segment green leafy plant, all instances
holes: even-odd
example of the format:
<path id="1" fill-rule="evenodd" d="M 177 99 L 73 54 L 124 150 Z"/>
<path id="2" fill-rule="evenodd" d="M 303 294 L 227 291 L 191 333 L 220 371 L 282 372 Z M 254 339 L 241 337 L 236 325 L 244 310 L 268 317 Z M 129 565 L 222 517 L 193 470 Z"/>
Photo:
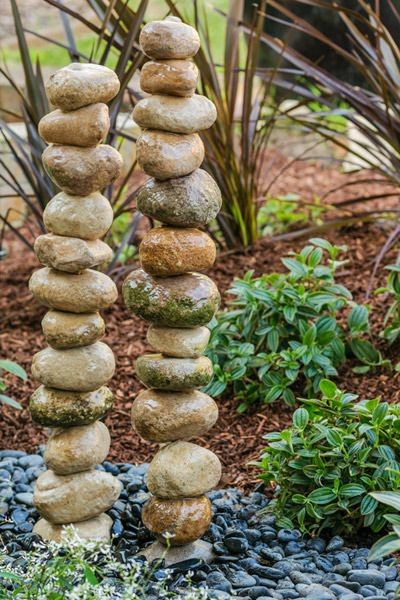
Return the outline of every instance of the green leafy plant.
<path id="1" fill-rule="evenodd" d="M 7 395 L 3 393 L 7 390 L 8 386 L 3 376 L 4 372 L 14 375 L 24 381 L 28 380 L 27 379 L 27 375 L 24 369 L 20 365 L 13 361 L 4 359 L 5 360 L 0 360 L 0 403 L 6 404 L 14 408 L 21 409 L 22 407 L 19 403 L 12 398 Z"/>
<path id="2" fill-rule="evenodd" d="M 385 526 L 385 511 L 371 492 L 400 489 L 400 405 L 381 402 L 379 398 L 357 402 L 357 395 L 343 392 L 331 381 L 323 379 L 319 385 L 321 397 L 317 399 L 302 399 L 302 406 L 294 412 L 292 426 L 280 432 L 269 433 L 263 438 L 269 443 L 258 464 L 262 471 L 260 477 L 268 484 L 277 485 L 275 497 L 269 509 L 278 514 L 280 526 L 298 526 L 303 531 L 314 532 L 326 529 L 352 534 L 362 527 L 370 527 L 375 533 Z"/>
<path id="3" fill-rule="evenodd" d="M 273 197 L 267 197 L 264 204 L 260 208 L 257 215 L 257 224 L 260 236 L 273 236 L 285 233 L 297 227 L 303 227 L 307 225 L 320 225 L 322 221 L 321 217 L 327 209 L 327 205 L 323 205 L 318 197 L 314 198 L 314 202 L 303 202 L 298 194 L 290 193 L 283 196 Z"/>
<path id="4" fill-rule="evenodd" d="M 300 252 L 291 254 L 281 260 L 288 272 L 267 274 L 255 279 L 249 271 L 242 280 L 236 280 L 229 291 L 235 298 L 229 302 L 228 309 L 220 313 L 211 325 L 212 331 L 208 354 L 214 365 L 214 379 L 206 390 L 213 395 L 219 395 L 231 384 L 236 398 L 240 400 L 239 411 L 244 411 L 252 404 L 272 402 L 281 398 L 292 406 L 295 401 L 294 387 L 301 385 L 306 394 L 315 394 L 322 378 L 335 376 L 349 354 L 353 354 L 363 363 L 357 370 L 365 371 L 374 366 L 387 363 L 369 340 L 368 307 L 355 304 L 349 289 L 335 282 L 335 272 L 345 261 L 338 260 L 339 254 L 345 250 L 345 246 L 334 246 L 324 239 L 314 238 Z M 345 310 L 349 312 L 346 327 L 338 323 L 338 317 L 344 317 Z"/>
<path id="5" fill-rule="evenodd" d="M 368 559 L 371 561 L 379 559 L 400 551 L 400 514 L 384 514 L 385 520 L 393 526 L 393 531 L 380 539 L 373 545 L 370 551 Z M 400 509 L 400 492 L 396 491 L 386 491 L 382 492 L 374 492 L 370 493 L 370 496 L 377 501 L 394 509 L 399 513 Z"/>
<path id="6" fill-rule="evenodd" d="M 375 293 L 387 293 L 395 297 L 385 316 L 384 323 L 384 328 L 380 335 L 384 338 L 391 344 L 397 340 L 400 334 L 400 264 L 394 264 L 386 267 L 390 272 L 387 281 L 386 287 L 377 289 Z"/>

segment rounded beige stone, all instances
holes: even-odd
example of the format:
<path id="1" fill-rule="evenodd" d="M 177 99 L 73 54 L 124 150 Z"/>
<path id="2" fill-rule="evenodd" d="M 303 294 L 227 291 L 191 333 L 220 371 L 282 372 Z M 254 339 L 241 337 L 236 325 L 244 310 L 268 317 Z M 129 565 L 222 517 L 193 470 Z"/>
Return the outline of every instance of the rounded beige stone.
<path id="1" fill-rule="evenodd" d="M 88 269 L 79 274 L 72 274 L 45 267 L 34 272 L 29 281 L 29 288 L 36 300 L 45 306 L 58 310 L 76 313 L 95 312 L 111 305 L 117 300 L 118 292 L 114 282 L 106 275 L 100 272 Z"/>
<path id="2" fill-rule="evenodd" d="M 84 196 L 104 188 L 114 182 L 121 173 L 123 162 L 122 157 L 116 149 L 108 145 L 104 144 L 90 148 L 62 145 L 49 145 L 42 154 L 42 160 L 45 170 L 56 185 L 64 191 L 73 195 Z"/>
<path id="3" fill-rule="evenodd" d="M 115 72 L 105 66 L 94 64 L 71 63 L 70 65 L 60 69 L 50 77 L 45 86 L 47 97 L 52 105 L 65 111 L 70 111 L 85 106 L 96 103 L 106 103 L 116 96 L 120 88 L 119 80 Z"/>
<path id="4" fill-rule="evenodd" d="M 45 234 L 38 237 L 35 242 L 34 247 L 35 252 L 40 262 L 45 265 L 61 271 L 73 273 L 78 273 L 85 269 L 109 263 L 112 259 L 113 253 L 112 249 L 105 243 L 100 240 L 91 240 L 89 241 L 74 237 L 59 236 L 52 234 Z"/>
<path id="5" fill-rule="evenodd" d="M 98 464 L 102 463 L 106 458 L 109 452 L 110 446 L 110 435 L 106 426 L 101 421 L 97 421 L 92 424 L 67 428 L 58 428 L 53 431 L 47 443 L 44 455 L 44 459 L 48 468 L 57 474 L 65 475 L 75 473 L 92 469 Z"/>
<path id="6" fill-rule="evenodd" d="M 217 486 L 221 477 L 221 465 L 217 456 L 209 450 L 187 441 L 176 441 L 161 448 L 154 457 L 149 468 L 147 478 L 147 486 L 151 493 L 158 498 L 169 499 L 193 497 L 202 495 Z"/>
<path id="7" fill-rule="evenodd" d="M 97 470 L 86 471 L 69 475 L 57 475 L 51 469 L 41 474 L 37 480 L 34 490 L 34 503 L 37 509 L 44 518 L 54 524 L 66 524 L 84 521 L 97 516 L 110 508 L 119 496 L 122 486 L 119 480 L 109 473 Z"/>
<path id="8" fill-rule="evenodd" d="M 211 362 L 208 358 L 203 356 L 194 359 L 190 358 L 176 358 L 163 356 L 162 354 L 146 354 L 137 358 L 135 365 L 136 376 L 148 387 L 163 390 L 178 391 L 204 387 L 211 381 L 213 374 L 213 366 Z"/>
<path id="9" fill-rule="evenodd" d="M 86 313 L 78 314 L 52 310 L 47 312 L 42 321 L 42 330 L 48 344 L 54 348 L 59 349 L 67 349 L 92 344 L 102 337 L 105 332 L 105 323 L 99 313 Z"/>
<path id="10" fill-rule="evenodd" d="M 148 273 L 155 276 L 166 277 L 183 274 L 192 271 L 202 271 L 210 267 L 214 264 L 216 256 L 216 247 L 209 235 L 197 229 L 161 227 L 150 230 L 143 239 L 139 247 L 139 257 L 142 268 Z"/>
<path id="11" fill-rule="evenodd" d="M 139 42 L 144 53 L 149 57 L 153 59 L 182 59 L 189 58 L 195 55 L 200 47 L 200 39 L 196 30 L 192 27 L 179 21 L 171 19 L 166 19 L 162 21 L 153 21 L 145 25 L 140 33 Z"/>
<path id="12" fill-rule="evenodd" d="M 195 91 L 197 85 L 199 72 L 197 67 L 192 61 L 186 60 L 171 60 L 150 61 L 144 64 L 140 73 L 140 85 L 142 90 L 150 94 L 162 94 L 185 97 L 191 96 Z"/>
<path id="13" fill-rule="evenodd" d="M 192 172 L 200 166 L 204 158 L 204 146 L 199 134 L 187 134 L 183 135 L 153 130 L 148 130 L 143 132 L 137 141 L 137 156 L 139 164 L 146 173 L 160 180 L 184 176 Z"/>
<path id="14" fill-rule="evenodd" d="M 215 423 L 218 417 L 218 407 L 214 400 L 208 395 L 196 390 L 192 390 L 188 392 L 170 392 L 151 389 L 141 391 L 133 402 L 132 409 L 132 425 L 141 437 L 147 440 L 160 443 L 169 442 L 181 439 L 188 439 L 202 435 L 208 431 Z"/>
<path id="15" fill-rule="evenodd" d="M 59 192 L 47 205 L 44 211 L 43 216 L 44 223 L 48 231 L 56 235 L 74 237 L 89 240 L 93 240 L 103 237 L 112 225 L 113 217 L 113 210 L 108 200 L 99 191 L 86 196 L 76 196 L 68 194 L 64 192 Z"/>
<path id="16" fill-rule="evenodd" d="M 142 128 L 160 130 L 177 133 L 188 134 L 203 130 L 210 128 L 217 118 L 217 113 L 214 103 L 204 96 L 195 94 L 191 97 L 186 98 L 158 95 L 154 95 L 139 101 L 134 108 L 132 115 L 133 120 Z"/>
<path id="17" fill-rule="evenodd" d="M 49 144 L 60 144 L 87 147 L 95 146 L 104 140 L 108 132 L 110 124 L 109 117 L 109 113 L 107 105 L 100 103 L 90 105 L 80 108 L 71 112 L 67 112 L 57 109 L 44 116 L 40 121 L 38 127 L 39 135 Z"/>
<path id="18" fill-rule="evenodd" d="M 47 387 L 70 391 L 85 392 L 93 391 L 99 388 L 112 378 L 115 371 L 115 360 L 112 350 L 102 342 L 96 342 L 88 346 L 63 350 L 59 350 L 49 347 L 37 352 L 33 357 L 31 370 L 33 378 Z"/>
<path id="19" fill-rule="evenodd" d="M 202 355 L 206 348 L 210 338 L 210 330 L 206 327 L 202 326 L 188 329 L 180 328 L 163 327 L 151 324 L 147 332 L 147 340 L 152 347 L 157 351 L 165 355 L 180 358 L 196 358 Z"/>
<path id="20" fill-rule="evenodd" d="M 33 528 L 33 533 L 37 534 L 44 540 L 60 542 L 68 536 L 68 532 L 67 527 L 73 527 L 75 534 L 82 540 L 105 542 L 109 542 L 111 538 L 111 529 L 113 522 L 111 518 L 107 514 L 103 513 L 98 516 L 88 520 L 73 524 L 59 525 L 53 524 L 42 518 L 37 521 Z"/>

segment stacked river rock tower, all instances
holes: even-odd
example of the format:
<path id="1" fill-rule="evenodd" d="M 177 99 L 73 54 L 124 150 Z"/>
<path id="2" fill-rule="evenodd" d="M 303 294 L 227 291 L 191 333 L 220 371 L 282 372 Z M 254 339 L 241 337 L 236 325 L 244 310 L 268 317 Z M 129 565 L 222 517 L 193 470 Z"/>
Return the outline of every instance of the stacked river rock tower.
<path id="1" fill-rule="evenodd" d="M 132 425 L 144 439 L 162 444 L 149 467 L 147 484 L 152 496 L 142 510 L 143 522 L 159 541 L 145 551 L 149 560 L 164 554 L 167 541 L 173 547 L 167 555 L 168 562 L 198 555 L 207 560 L 211 555 L 209 545 L 199 539 L 208 528 L 211 520 L 211 505 L 205 494 L 218 484 L 221 476 L 220 460 L 212 452 L 187 440 L 206 433 L 218 419 L 218 407 L 213 399 L 198 389 L 210 382 L 213 370 L 210 360 L 202 355 L 208 343 L 210 332 L 206 326 L 217 310 L 220 300 L 219 292 L 211 279 L 197 272 L 209 268 L 215 261 L 215 243 L 200 229 L 215 218 L 221 206 L 221 195 L 217 185 L 208 173 L 199 168 L 204 158 L 204 146 L 197 132 L 210 127 L 217 117 L 214 104 L 204 96 L 195 94 L 198 76 L 197 68 L 191 59 L 199 49 L 200 41 L 196 30 L 174 17 L 150 23 L 143 28 L 140 37 L 141 49 L 151 60 L 142 67 L 140 83 L 143 91 L 151 94 L 137 103 L 132 118 L 144 130 L 137 142 L 138 161 L 145 172 L 152 177 L 142 188 L 137 199 L 138 208 L 144 214 L 162 224 L 146 233 L 139 249 L 141 268 L 132 272 L 125 281 L 123 291 L 126 304 L 137 315 L 149 322 L 148 341 L 157 353 L 143 355 L 136 361 L 136 374 L 148 389 L 138 393 L 132 408 Z"/>
<path id="2" fill-rule="evenodd" d="M 109 540 L 112 521 L 104 512 L 118 499 L 121 487 L 120 482 L 110 474 L 94 468 L 108 455 L 110 440 L 108 429 L 100 420 L 112 406 L 114 396 L 105 385 L 115 371 L 115 361 L 111 349 L 100 340 L 106 328 L 98 311 L 111 305 L 117 298 L 117 288 L 109 277 L 93 268 L 109 261 L 112 255 L 110 247 L 100 240 L 112 225 L 113 211 L 108 201 L 99 191 L 119 177 L 123 159 L 113 147 L 101 143 L 110 128 L 107 103 L 119 92 L 119 81 L 114 72 L 103 66 L 74 63 L 54 73 L 45 88 L 50 102 L 57 109 L 45 116 L 39 123 L 40 136 L 49 144 L 43 154 L 43 164 L 50 177 L 62 191 L 51 200 L 44 211 L 44 222 L 48 233 L 38 237 L 35 243 L 35 253 L 44 267 L 34 273 L 30 281 L 30 289 L 35 299 L 50 309 L 42 321 L 43 334 L 49 346 L 34 355 L 31 375 L 42 384 L 33 394 L 30 403 L 31 417 L 39 424 L 53 428 L 44 455 L 48 469 L 37 480 L 33 500 L 42 517 L 33 530 L 46 539 L 60 540 L 64 525 L 73 523 L 81 538 Z"/>

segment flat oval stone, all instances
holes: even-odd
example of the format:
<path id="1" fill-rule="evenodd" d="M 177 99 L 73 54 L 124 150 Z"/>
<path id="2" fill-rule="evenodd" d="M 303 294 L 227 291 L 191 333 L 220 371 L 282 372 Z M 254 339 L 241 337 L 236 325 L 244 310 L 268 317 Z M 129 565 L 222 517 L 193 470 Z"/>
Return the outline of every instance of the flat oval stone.
<path id="1" fill-rule="evenodd" d="M 218 407 L 215 401 L 209 396 L 197 390 L 191 390 L 187 392 L 173 393 L 151 389 L 141 391 L 133 402 L 132 409 L 132 425 L 142 438 L 151 441 L 162 443 L 183 439 L 189 439 L 206 433 L 215 423 L 218 417 Z"/>
<path id="2" fill-rule="evenodd" d="M 152 324 L 148 329 L 147 334 L 147 341 L 156 351 L 168 356 L 183 358 L 197 358 L 203 354 L 209 341 L 210 335 L 210 330 L 206 327 L 198 327 L 189 329 L 179 328 L 163 327 Z"/>
<path id="3" fill-rule="evenodd" d="M 153 534 L 160 541 L 166 544 L 168 539 L 168 543 L 173 546 L 180 546 L 194 541 L 202 536 L 208 528 L 211 522 L 212 513 L 210 500 L 205 495 L 197 497 L 174 500 L 163 500 L 153 497 L 144 504 L 141 515 L 143 523 Z"/>
<path id="4" fill-rule="evenodd" d="M 140 85 L 142 90 L 150 94 L 164 94 L 174 96 L 181 96 L 185 97 L 190 96 L 194 93 L 197 85 L 199 71 L 194 62 L 187 60 L 170 60 L 150 61 L 144 64 L 140 73 Z"/>
<path id="5" fill-rule="evenodd" d="M 138 162 L 143 170 L 148 174 L 160 180 L 163 180 L 187 175 L 199 167 L 203 161 L 204 157 L 204 146 L 199 134 L 187 134 L 183 135 L 153 130 L 147 130 L 142 133 L 138 139 L 136 146 Z"/>
<path id="6" fill-rule="evenodd" d="M 91 392 L 86 393 L 66 391 L 46 387 L 42 385 L 31 395 L 29 409 L 32 420 L 41 425 L 47 427 L 69 427 L 88 424 L 104 417 L 111 408 L 114 401 L 114 397 L 111 391 L 105 386 Z"/>
<path id="7" fill-rule="evenodd" d="M 103 471 L 95 470 L 86 471 L 69 475 L 57 475 L 51 469 L 41 474 L 37 480 L 34 491 L 34 503 L 43 518 L 55 524 L 62 524 L 73 523 L 87 520 L 97 516 L 110 508 L 119 496 L 122 486 L 121 482 L 111 474 Z"/>
<path id="8" fill-rule="evenodd" d="M 50 177 L 56 185 L 64 191 L 73 195 L 84 196 L 104 188 L 114 182 L 121 173 L 123 162 L 122 157 L 116 149 L 108 145 L 103 144 L 98 146 L 90 148 L 62 145 L 51 145 L 46 148 L 42 155 L 43 166 Z"/>
<path id="9" fill-rule="evenodd" d="M 109 543 L 111 535 L 112 520 L 107 514 L 103 513 L 98 516 L 78 523 L 74 523 L 73 526 L 76 533 L 81 540 L 96 541 Z M 58 543 L 62 541 L 67 536 L 66 528 L 69 525 L 56 525 L 51 523 L 45 519 L 42 518 L 37 521 L 33 528 L 33 532 L 45 540 L 54 541 Z"/>
<path id="10" fill-rule="evenodd" d="M 190 26 L 174 19 L 167 19 L 160 21 L 153 21 L 145 25 L 140 33 L 139 42 L 144 53 L 149 57 L 153 59 L 184 59 L 194 56 L 200 48 L 200 39 L 196 30 Z"/>
<path id="11" fill-rule="evenodd" d="M 137 207 L 144 215 L 170 225 L 180 227 L 203 227 L 215 218 L 221 208 L 222 202 L 221 193 L 218 186 L 212 177 L 205 170 L 197 169 L 187 176 L 161 181 L 150 178 L 141 188 L 137 197 Z"/>
<path id="12" fill-rule="evenodd" d="M 159 95 L 154 95 L 144 98 L 137 103 L 133 111 L 132 116 L 133 120 L 141 127 L 147 129 L 153 129 L 185 134 L 195 133 L 197 131 L 208 129 L 215 121 L 217 117 L 217 113 L 214 103 L 204 96 L 195 94 L 191 97 L 183 98 Z"/>
<path id="13" fill-rule="evenodd" d="M 89 63 L 84 64 L 75 62 L 65 67 L 60 69 L 50 77 L 45 86 L 47 97 L 52 105 L 65 111 L 69 111 L 77 109 L 81 107 L 100 102 L 106 103 L 116 96 L 119 90 L 120 86 L 119 80 L 115 72 L 105 66 Z"/>
<path id="14" fill-rule="evenodd" d="M 216 249 L 215 244 L 209 235 L 197 229 L 189 228 L 181 228 L 161 227 L 152 229 L 145 235 L 139 246 L 139 255 L 141 266 L 149 274 L 161 277 L 168 277 L 194 271 L 201 271 L 210 267 L 214 264 L 216 256 Z"/>
<path id="15" fill-rule="evenodd" d="M 64 192 L 59 192 L 47 205 L 44 211 L 43 216 L 44 223 L 48 231 L 56 235 L 66 236 L 92 240 L 103 237 L 107 232 L 111 226 L 113 219 L 113 210 L 108 200 L 99 191 L 86 196 L 78 196 L 70 195 Z"/>
<path id="16" fill-rule="evenodd" d="M 150 465 L 147 477 L 147 486 L 150 492 L 158 498 L 171 499 L 199 496 L 217 486 L 221 477 L 221 465 L 219 459 L 214 453 L 207 449 L 187 441 L 178 441 L 166 445 L 157 452 Z"/>
<path id="17" fill-rule="evenodd" d="M 59 350 L 49 347 L 37 352 L 33 357 L 31 369 L 33 378 L 48 387 L 64 390 L 83 392 L 93 391 L 104 385 L 113 375 L 115 371 L 115 360 L 112 350 L 102 342 L 96 342 L 88 346 L 63 350 Z"/>
<path id="18" fill-rule="evenodd" d="M 114 282 L 106 275 L 100 272 L 88 269 L 79 274 L 65 273 L 46 267 L 34 272 L 29 281 L 29 289 L 37 301 L 50 308 L 74 313 L 95 312 L 111 305 L 117 300 L 118 292 Z"/>
<path id="19" fill-rule="evenodd" d="M 107 105 L 102 103 L 97 103 L 80 108 L 71 112 L 65 112 L 59 109 L 51 112 L 44 116 L 40 121 L 38 127 L 39 135 L 49 144 L 60 144 L 87 147 L 95 146 L 104 140 L 110 127 L 109 112 Z"/>
<path id="20" fill-rule="evenodd" d="M 188 328 L 206 324 L 212 319 L 220 303 L 220 295 L 214 282 L 205 275 L 193 273 L 167 278 L 155 278 L 148 274 L 142 269 L 137 269 L 129 274 L 123 285 L 123 293 L 125 304 L 135 314 L 145 320 L 161 326 Z"/>
<path id="21" fill-rule="evenodd" d="M 79 314 L 50 310 L 46 314 L 42 321 L 42 330 L 48 344 L 54 348 L 59 349 L 67 349 L 92 344 L 102 337 L 105 332 L 105 323 L 99 313 L 83 313 Z"/>
<path id="22" fill-rule="evenodd" d="M 45 234 L 40 236 L 35 240 L 34 249 L 39 261 L 43 264 L 58 270 L 73 273 L 78 273 L 85 269 L 109 263 L 112 259 L 113 253 L 112 249 L 105 243 L 100 240 L 85 240 L 75 237 L 60 236 L 52 234 Z"/>
<path id="23" fill-rule="evenodd" d="M 208 358 L 203 356 L 194 359 L 190 358 L 180 358 L 166 357 L 161 354 L 146 354 L 137 358 L 135 365 L 136 376 L 148 387 L 163 390 L 167 390 L 178 391 L 204 387 L 211 381 L 213 374 L 213 367 L 211 362 Z"/>
<path id="24" fill-rule="evenodd" d="M 106 426 L 100 421 L 96 421 L 88 425 L 66 428 L 56 428 L 52 433 L 47 443 L 44 455 L 44 459 L 48 468 L 57 474 L 65 475 L 88 470 L 93 468 L 104 461 L 109 453 L 110 445 L 110 435 Z"/>

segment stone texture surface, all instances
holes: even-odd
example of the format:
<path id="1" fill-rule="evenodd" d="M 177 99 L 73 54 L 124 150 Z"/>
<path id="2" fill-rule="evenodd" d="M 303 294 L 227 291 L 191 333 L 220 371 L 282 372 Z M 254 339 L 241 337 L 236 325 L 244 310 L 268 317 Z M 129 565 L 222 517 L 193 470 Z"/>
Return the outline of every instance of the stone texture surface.
<path id="1" fill-rule="evenodd" d="M 205 275 L 193 273 L 167 278 L 155 278 L 148 274 L 142 269 L 137 269 L 128 275 L 123 286 L 123 293 L 125 302 L 129 309 L 143 319 L 162 326 L 190 328 L 206 324 L 212 319 L 220 303 L 220 296 L 217 288 L 213 281 Z"/>
<path id="2" fill-rule="evenodd" d="M 114 401 L 113 393 L 108 388 L 104 386 L 94 391 L 86 393 L 66 391 L 46 387 L 42 385 L 31 395 L 29 407 L 31 418 L 37 423 L 43 426 L 50 427 L 69 427 L 89 424 L 105 416 L 112 406 Z"/>
<path id="3" fill-rule="evenodd" d="M 40 262 L 45 265 L 53 268 L 59 270 L 72 273 L 78 273 L 85 269 L 109 263 L 112 259 L 113 251 L 108 245 L 100 240 L 93 240 L 89 241 L 74 237 L 59 236 L 52 234 L 45 234 L 38 237 L 35 242 L 34 247 L 35 252 Z"/>
<path id="4" fill-rule="evenodd" d="M 111 535 L 112 519 L 107 514 L 103 513 L 98 516 L 78 523 L 73 524 L 74 530 L 81 540 L 86 540 L 104 542 L 109 542 Z M 55 525 L 42 518 L 34 525 L 33 532 L 40 536 L 45 540 L 60 542 L 66 535 L 66 528 L 70 525 Z"/>
<path id="5" fill-rule="evenodd" d="M 154 496 L 164 499 L 171 499 L 192 497 L 202 495 L 218 485 L 221 475 L 221 465 L 217 456 L 207 449 L 187 441 L 176 441 L 161 448 L 154 457 L 150 465 L 147 478 L 147 485 L 149 490 Z"/>
<path id="6" fill-rule="evenodd" d="M 135 365 L 136 376 L 148 387 L 163 390 L 178 391 L 204 387 L 211 381 L 213 374 L 213 367 L 211 362 L 208 358 L 203 356 L 194 359 L 190 358 L 180 358 L 166 357 L 161 354 L 147 354 L 137 358 Z"/>
<path id="7" fill-rule="evenodd" d="M 100 420 L 88 425 L 65 428 L 58 428 L 53 431 L 47 443 L 44 455 L 44 459 L 48 468 L 57 474 L 65 475 L 93 469 L 97 464 L 102 463 L 106 458 L 109 452 L 110 446 L 110 435 L 106 426 Z"/>
<path id="8" fill-rule="evenodd" d="M 46 93 L 48 98 L 52 105 L 66 111 L 70 111 L 90 104 L 102 102 L 106 103 L 116 96 L 119 90 L 120 86 L 119 80 L 116 74 L 110 69 L 104 66 L 93 64 L 73 63 L 55 72 L 49 79 L 46 84 Z"/>
<path id="9" fill-rule="evenodd" d="M 144 53 L 149 57 L 153 59 L 183 59 L 191 57 L 195 55 L 199 49 L 200 45 L 200 40 L 197 31 L 192 27 L 174 19 L 166 19 L 162 21 L 153 21 L 145 25 L 142 30 L 139 38 L 139 42 Z"/>
<path id="10" fill-rule="evenodd" d="M 141 391 L 133 402 L 132 409 L 132 425 L 142 438 L 147 440 L 162 443 L 168 442 L 180 439 L 188 439 L 202 435 L 208 431 L 215 423 L 218 417 L 218 408 L 216 402 L 209 396 L 197 390 L 178 393 L 151 389 Z"/>
<path id="11" fill-rule="evenodd" d="M 77 313 L 94 312 L 111 305 L 116 301 L 118 294 L 115 284 L 108 276 L 100 272 L 88 269 L 79 274 L 72 274 L 60 272 L 50 268 L 46 267 L 34 272 L 29 282 L 29 288 L 35 299 L 45 306 L 62 311 Z"/>
<path id="12" fill-rule="evenodd" d="M 64 192 L 59 192 L 47 205 L 42 216 L 47 230 L 55 235 L 67 236 L 91 240 L 103 237 L 107 232 L 111 226 L 113 218 L 113 210 L 108 200 L 99 191 L 86 196 L 76 196 L 68 194 Z"/>
<path id="13" fill-rule="evenodd" d="M 140 85 L 142 90 L 150 94 L 162 94 L 185 97 L 190 96 L 194 93 L 196 88 L 199 74 L 198 69 L 192 61 L 186 60 L 176 60 L 172 59 L 170 60 L 150 61 L 144 64 L 140 73 Z"/>
<path id="14" fill-rule="evenodd" d="M 187 175 L 199 167 L 203 161 L 204 157 L 204 146 L 199 134 L 187 134 L 183 135 L 154 130 L 145 130 L 138 139 L 136 144 L 138 162 L 144 171 L 148 174 L 160 180 L 183 176 Z"/>
<path id="15" fill-rule="evenodd" d="M 188 329 L 180 328 L 162 327 L 155 325 L 150 325 L 147 332 L 147 340 L 152 347 L 157 351 L 167 356 L 171 356 L 181 358 L 196 358 L 202 355 L 206 348 L 210 338 L 210 330 L 206 327 L 199 327 Z"/>
<path id="16" fill-rule="evenodd" d="M 211 504 L 206 496 L 199 496 L 199 497 L 175 500 L 163 500 L 152 497 L 144 506 L 142 510 L 142 519 L 144 524 L 156 537 L 161 542 L 166 542 L 166 534 L 168 535 L 169 541 L 172 546 L 179 546 L 190 543 L 202 536 L 209 527 L 211 520 Z"/>
<path id="17" fill-rule="evenodd" d="M 182 562 L 188 559 L 194 559 L 201 560 L 207 563 L 211 562 L 215 557 L 213 550 L 212 544 L 203 540 L 198 540 L 196 541 L 182 546 L 178 546 L 170 548 L 166 551 L 165 545 L 158 541 L 147 547 L 144 551 L 140 551 L 140 556 L 145 556 L 149 563 L 155 560 L 163 559 L 166 567 L 178 563 Z"/>
<path id="18" fill-rule="evenodd" d="M 63 145 L 51 145 L 46 148 L 42 155 L 43 164 L 46 171 L 57 186 L 69 194 L 83 196 L 87 195 L 102 189 L 115 181 L 121 173 L 123 162 L 122 157 L 116 149 L 105 144 L 90 148 L 85 148 Z"/>
<path id="19" fill-rule="evenodd" d="M 141 128 L 161 130 L 178 133 L 187 134 L 193 133 L 210 128 L 216 120 L 217 112 L 214 103 L 204 96 L 195 94 L 192 97 L 182 98 L 172 96 L 154 95 L 144 98 L 137 103 L 133 111 L 132 116 L 133 119 Z"/>
<path id="20" fill-rule="evenodd" d="M 78 314 L 52 310 L 47 312 L 42 321 L 42 330 L 48 344 L 54 348 L 59 349 L 67 349 L 92 344 L 104 335 L 105 331 L 105 323 L 99 313 L 86 313 Z"/>
<path id="21" fill-rule="evenodd" d="M 87 520 L 97 516 L 110 508 L 117 499 L 122 487 L 120 481 L 110 474 L 102 471 L 92 470 L 70 475 L 57 475 L 51 469 L 41 474 L 37 480 L 34 492 L 34 503 L 41 515 L 47 520 L 55 524 L 73 523 Z"/>
<path id="22" fill-rule="evenodd" d="M 214 264 L 216 256 L 216 245 L 209 235 L 197 229 L 189 228 L 181 228 L 161 227 L 151 229 L 143 238 L 139 247 L 139 254 L 141 266 L 149 274 L 162 277 L 168 277 L 194 271 L 201 271 L 209 268 Z"/>
<path id="23" fill-rule="evenodd" d="M 115 360 L 112 350 L 102 342 L 96 342 L 88 346 L 63 350 L 59 350 L 49 347 L 37 352 L 33 357 L 31 370 L 33 378 L 47 387 L 70 391 L 85 392 L 93 391 L 102 386 L 113 376 L 115 369 Z"/>
<path id="24" fill-rule="evenodd" d="M 221 207 L 222 203 L 221 193 L 214 179 L 205 171 L 201 169 L 197 169 L 190 174 L 184 177 L 175 178 L 164 181 L 149 179 L 140 190 L 137 199 L 137 206 L 140 211 L 147 216 L 173 226 L 182 227 L 203 227 L 215 218 Z"/>
<path id="25" fill-rule="evenodd" d="M 46 115 L 40 120 L 38 128 L 39 135 L 49 144 L 61 144 L 86 147 L 95 146 L 104 140 L 107 134 L 110 124 L 108 106 L 102 103 L 97 103 L 89 106 L 86 106 L 71 112 L 65 112 L 59 109 L 53 111 Z"/>

